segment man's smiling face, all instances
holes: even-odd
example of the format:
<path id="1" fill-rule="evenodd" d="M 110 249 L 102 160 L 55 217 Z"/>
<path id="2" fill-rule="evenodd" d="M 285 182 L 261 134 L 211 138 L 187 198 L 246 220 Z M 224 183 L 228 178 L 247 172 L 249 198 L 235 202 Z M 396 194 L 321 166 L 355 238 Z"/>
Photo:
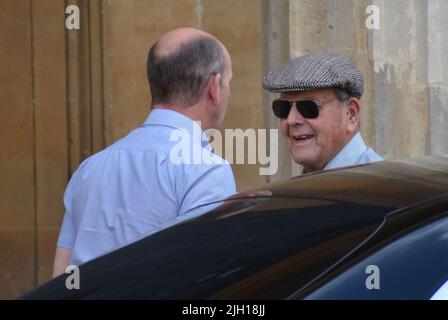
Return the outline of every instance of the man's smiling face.
<path id="1" fill-rule="evenodd" d="M 335 89 L 330 88 L 307 91 L 281 93 L 280 98 L 292 101 L 301 100 L 318 100 L 323 104 L 319 109 L 319 116 L 314 119 L 307 119 L 302 116 L 294 105 L 291 109 L 287 118 L 279 120 L 282 132 L 286 139 L 293 159 L 298 163 L 304 166 L 308 172 L 322 170 L 325 166 L 345 145 L 354 134 L 353 126 L 350 122 L 350 112 L 347 102 L 342 103 L 336 98 Z"/>

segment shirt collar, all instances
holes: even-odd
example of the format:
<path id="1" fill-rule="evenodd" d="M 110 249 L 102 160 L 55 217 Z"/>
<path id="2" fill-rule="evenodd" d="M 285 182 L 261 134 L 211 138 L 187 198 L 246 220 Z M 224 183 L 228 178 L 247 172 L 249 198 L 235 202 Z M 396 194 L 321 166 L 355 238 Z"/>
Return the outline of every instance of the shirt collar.
<path id="1" fill-rule="evenodd" d="M 338 167 L 347 166 L 355 164 L 357 160 L 367 149 L 367 147 L 360 133 L 361 132 L 357 132 L 351 139 L 335 157 L 325 166 L 324 170 L 330 169 Z"/>
<path id="2" fill-rule="evenodd" d="M 184 129 L 192 136 L 194 140 L 200 143 L 204 148 L 211 149 L 206 134 L 198 124 L 190 118 L 176 111 L 172 110 L 156 108 L 152 110 L 147 118 L 143 124 L 143 126 L 163 126 L 170 127 L 173 129 Z"/>

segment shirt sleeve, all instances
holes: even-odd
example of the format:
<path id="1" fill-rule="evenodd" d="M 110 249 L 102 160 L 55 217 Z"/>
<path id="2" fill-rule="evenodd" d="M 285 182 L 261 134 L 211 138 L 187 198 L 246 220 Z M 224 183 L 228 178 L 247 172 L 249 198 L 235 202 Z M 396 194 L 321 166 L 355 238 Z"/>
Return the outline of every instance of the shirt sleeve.
<path id="1" fill-rule="evenodd" d="M 74 246 L 75 238 L 75 230 L 72 216 L 70 212 L 66 211 L 61 228 L 57 244 L 58 247 L 72 249 Z"/>
<path id="2" fill-rule="evenodd" d="M 73 195 L 76 176 L 76 171 L 75 174 L 72 176 L 64 194 L 64 205 L 66 209 L 57 244 L 58 247 L 71 249 L 74 247 L 74 243 L 76 238 L 76 231 L 74 218 L 73 213 Z"/>
<path id="3" fill-rule="evenodd" d="M 194 166 L 187 176 L 179 213 L 177 220 L 179 221 L 188 219 L 205 213 L 220 205 L 223 200 L 236 193 L 235 181 L 231 167 L 226 160 L 223 164 L 205 165 L 200 165 Z"/>

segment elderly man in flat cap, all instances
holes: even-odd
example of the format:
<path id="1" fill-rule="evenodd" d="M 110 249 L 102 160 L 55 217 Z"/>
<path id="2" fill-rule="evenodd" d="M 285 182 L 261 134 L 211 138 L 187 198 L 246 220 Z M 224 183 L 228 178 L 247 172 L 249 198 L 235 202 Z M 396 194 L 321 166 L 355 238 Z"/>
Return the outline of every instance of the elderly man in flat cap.
<path id="1" fill-rule="evenodd" d="M 295 162 L 303 166 L 303 173 L 371 162 L 384 160 L 377 153 L 366 145 L 359 131 L 360 113 L 360 99 L 363 93 L 363 75 L 349 59 L 334 54 L 314 53 L 296 59 L 269 72 L 263 79 L 263 88 L 272 92 L 280 92 L 280 97 L 272 102 L 272 108 L 276 117 L 280 119 L 280 125 L 282 132 L 286 139 L 292 156 Z"/>

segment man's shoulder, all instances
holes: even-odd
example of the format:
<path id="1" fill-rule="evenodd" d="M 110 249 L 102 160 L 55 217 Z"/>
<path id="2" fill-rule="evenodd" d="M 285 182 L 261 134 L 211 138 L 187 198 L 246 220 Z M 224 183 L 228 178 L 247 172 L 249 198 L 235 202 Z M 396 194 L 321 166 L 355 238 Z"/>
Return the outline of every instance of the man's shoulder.
<path id="1" fill-rule="evenodd" d="M 172 131 L 169 127 L 157 126 L 143 126 L 136 128 L 123 137 L 116 141 L 104 150 L 116 150 L 120 149 L 123 150 L 146 151 L 156 151 L 168 153 L 170 148 L 173 143 L 170 140 L 170 132 Z"/>

